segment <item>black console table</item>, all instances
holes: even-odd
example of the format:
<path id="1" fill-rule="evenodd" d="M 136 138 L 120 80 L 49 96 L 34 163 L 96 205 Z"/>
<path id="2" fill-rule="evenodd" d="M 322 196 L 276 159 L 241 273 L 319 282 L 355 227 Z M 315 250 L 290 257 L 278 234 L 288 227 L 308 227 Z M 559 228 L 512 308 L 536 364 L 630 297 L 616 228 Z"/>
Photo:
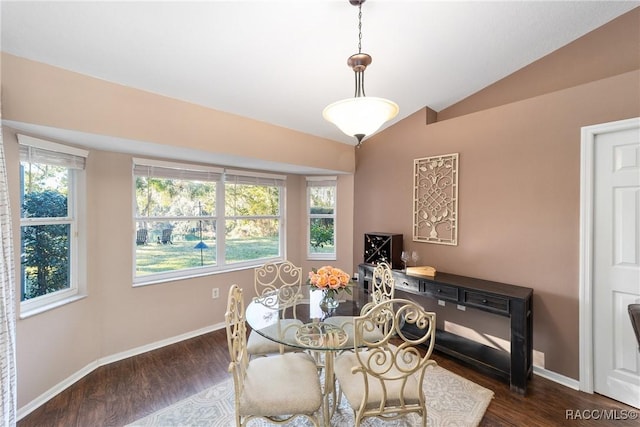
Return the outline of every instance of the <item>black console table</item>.
<path id="1" fill-rule="evenodd" d="M 509 382 L 511 390 L 526 395 L 527 382 L 532 374 L 532 298 L 533 290 L 529 288 L 484 280 L 438 272 L 435 277 L 416 275 L 408 275 L 400 270 L 392 270 L 395 281 L 396 297 L 404 298 L 406 293 L 409 298 L 419 302 L 419 298 L 430 298 L 452 302 L 456 304 L 510 318 L 511 344 L 510 354 L 503 352 L 468 339 L 442 330 L 437 330 L 435 346 L 437 350 L 468 363 L 480 370 Z M 358 282 L 361 289 L 367 292 L 374 266 L 369 264 L 360 264 Z M 411 331 L 404 329 L 410 335 Z"/>

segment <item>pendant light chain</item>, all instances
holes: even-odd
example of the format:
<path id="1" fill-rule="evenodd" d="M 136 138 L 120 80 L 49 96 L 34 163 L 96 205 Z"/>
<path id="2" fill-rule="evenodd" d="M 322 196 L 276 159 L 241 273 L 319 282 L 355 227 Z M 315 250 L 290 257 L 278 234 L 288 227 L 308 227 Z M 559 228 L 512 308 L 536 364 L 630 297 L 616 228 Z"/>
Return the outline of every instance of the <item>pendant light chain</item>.
<path id="1" fill-rule="evenodd" d="M 360 1 L 359 5 L 358 24 L 359 37 L 358 42 L 358 53 L 361 53 L 362 30 L 362 8 L 361 10 L 362 5 L 362 1 Z"/>
<path id="2" fill-rule="evenodd" d="M 355 93 L 354 97 L 362 97 L 366 96 L 364 90 L 364 68 L 356 70 L 354 68 L 355 74 Z M 362 1 L 360 1 L 358 5 L 359 10 L 358 17 L 358 54 L 361 54 L 362 30 Z"/>

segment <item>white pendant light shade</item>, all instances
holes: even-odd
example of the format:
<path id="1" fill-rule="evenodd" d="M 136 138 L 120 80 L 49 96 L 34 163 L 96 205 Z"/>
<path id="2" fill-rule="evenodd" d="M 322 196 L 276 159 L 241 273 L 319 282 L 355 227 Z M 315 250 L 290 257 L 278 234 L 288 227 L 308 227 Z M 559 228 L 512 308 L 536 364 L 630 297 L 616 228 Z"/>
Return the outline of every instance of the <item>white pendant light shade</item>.
<path id="1" fill-rule="evenodd" d="M 358 53 L 351 55 L 347 61 L 347 65 L 354 71 L 355 79 L 355 90 L 354 97 L 335 102 L 327 106 L 323 111 L 324 118 L 338 127 L 346 135 L 355 137 L 357 141 L 356 147 L 360 147 L 364 138 L 374 133 L 386 122 L 394 118 L 400 112 L 397 104 L 384 98 L 366 97 L 364 89 L 364 71 L 372 62 L 371 56 L 361 51 L 362 27 L 362 4 L 366 0 L 349 0 L 349 3 L 359 8 L 358 21 Z"/>
<path id="2" fill-rule="evenodd" d="M 356 137 L 360 136 L 359 140 L 374 133 L 386 122 L 392 119 L 398 114 L 399 108 L 397 104 L 384 98 L 370 97 L 357 97 L 340 100 L 329 105 L 323 110 L 323 117 L 328 121 L 336 125 L 345 134 Z"/>

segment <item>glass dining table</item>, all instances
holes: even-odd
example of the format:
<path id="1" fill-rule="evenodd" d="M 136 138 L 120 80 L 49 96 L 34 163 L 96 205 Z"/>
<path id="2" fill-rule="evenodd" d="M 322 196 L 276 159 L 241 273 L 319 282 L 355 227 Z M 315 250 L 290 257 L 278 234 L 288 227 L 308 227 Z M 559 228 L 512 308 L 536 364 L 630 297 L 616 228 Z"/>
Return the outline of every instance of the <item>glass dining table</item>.
<path id="1" fill-rule="evenodd" d="M 327 310 L 320 307 L 322 292 L 312 290 L 308 287 L 303 287 L 303 292 L 295 305 L 279 306 L 275 293 L 267 293 L 253 299 L 246 307 L 246 321 L 254 331 L 268 339 L 283 345 L 311 353 L 324 371 L 322 412 L 325 426 L 330 425 L 330 419 L 337 405 L 335 391 L 333 364 L 335 353 L 354 348 L 353 325 L 353 317 L 358 316 L 362 308 L 368 301 L 368 294 L 362 290 L 354 289 L 350 299 L 341 299 L 338 308 Z M 290 319 L 297 319 L 293 323 Z"/>

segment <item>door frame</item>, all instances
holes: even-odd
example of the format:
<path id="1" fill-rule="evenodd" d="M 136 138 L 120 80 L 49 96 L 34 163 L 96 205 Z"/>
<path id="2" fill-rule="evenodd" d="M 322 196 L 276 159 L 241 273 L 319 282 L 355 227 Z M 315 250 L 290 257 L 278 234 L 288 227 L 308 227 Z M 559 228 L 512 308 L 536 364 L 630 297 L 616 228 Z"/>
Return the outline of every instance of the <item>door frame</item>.
<path id="1" fill-rule="evenodd" d="M 579 287 L 579 389 L 584 392 L 594 393 L 593 338 L 593 257 L 594 253 L 593 244 L 593 228 L 595 173 L 595 161 L 594 154 L 597 135 L 637 128 L 640 128 L 640 117 L 581 127 L 580 199 Z"/>

